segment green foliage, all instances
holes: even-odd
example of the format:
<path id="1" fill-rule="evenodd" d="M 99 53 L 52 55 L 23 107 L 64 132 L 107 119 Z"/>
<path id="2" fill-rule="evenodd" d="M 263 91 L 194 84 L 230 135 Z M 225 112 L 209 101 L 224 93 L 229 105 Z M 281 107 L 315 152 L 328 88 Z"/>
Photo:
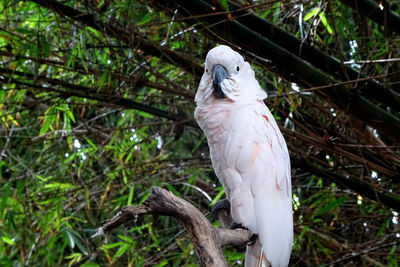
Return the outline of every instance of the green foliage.
<path id="1" fill-rule="evenodd" d="M 174 218 L 162 216 L 144 216 L 117 229 L 105 239 L 92 239 L 95 230 L 106 220 L 114 216 L 122 206 L 143 204 L 152 185 L 164 186 L 177 195 L 190 201 L 206 215 L 210 204 L 224 197 L 224 193 L 211 168 L 207 142 L 202 132 L 193 125 L 194 96 L 198 81 L 194 70 L 204 59 L 206 51 L 217 43 L 205 31 L 201 22 L 193 26 L 178 16 L 172 20 L 167 11 L 162 12 L 144 1 L 55 1 L 84 14 L 94 15 L 85 23 L 79 15 L 73 20 L 33 1 L 0 0 L 0 130 L 0 266 L 195 266 L 199 262 L 182 226 Z M 378 247 L 380 240 L 399 232 L 398 225 L 392 222 L 393 215 L 391 210 L 305 171 L 299 174 L 294 170 L 293 181 L 295 230 L 296 234 L 292 261 L 312 266 L 324 264 L 341 257 L 341 253 L 365 249 L 371 239 Z M 394 45 L 385 40 L 385 33 L 379 25 L 371 23 L 367 25 L 373 36 L 362 36 L 355 30 L 356 20 L 345 6 L 335 2 L 331 15 L 322 3 L 304 2 L 303 24 L 308 40 L 323 51 L 342 49 L 345 59 L 359 60 L 366 57 L 366 51 L 375 51 L 368 59 L 379 59 L 391 53 Z M 304 97 L 296 93 L 283 98 L 285 94 L 293 93 L 292 84 L 267 71 L 264 66 L 253 65 L 263 89 L 276 92 L 270 108 L 279 124 L 285 124 L 285 113 L 298 113 L 315 118 L 316 124 L 322 121 L 329 130 L 334 129 L 324 113 L 312 113 L 316 107 L 300 109 Z M 293 5 L 284 1 L 257 5 L 251 10 L 276 25 L 298 33 L 298 20 L 291 19 L 287 10 L 296 10 Z M 383 249 L 377 257 L 385 266 L 398 266 L 398 243 Z M 245 249 L 228 247 L 223 249 L 229 266 L 243 266 Z M 293 141 L 288 143 L 293 154 L 301 147 L 313 157 L 325 157 L 324 151 Z M 190 67 L 181 63 L 166 52 L 175 52 L 192 63 Z M 325 235 L 350 245 L 336 249 Z M 323 167 L 338 164 L 336 160 L 325 161 L 318 159 Z M 325 102 L 312 96 L 309 100 L 329 109 Z M 229 1 L 222 0 L 218 2 L 229 13 Z M 349 40 L 355 40 L 363 50 L 349 46 Z M 110 28 L 89 26 L 93 20 Z M 377 66 L 373 71 L 379 73 L 388 69 Z M 334 34 L 339 35 L 340 43 L 334 41 Z M 120 35 L 113 35 L 114 30 L 121 30 Z M 132 104 L 141 104 L 140 108 L 133 108 Z M 158 54 L 154 47 L 164 52 Z M 164 119 L 175 116 L 173 120 Z"/>

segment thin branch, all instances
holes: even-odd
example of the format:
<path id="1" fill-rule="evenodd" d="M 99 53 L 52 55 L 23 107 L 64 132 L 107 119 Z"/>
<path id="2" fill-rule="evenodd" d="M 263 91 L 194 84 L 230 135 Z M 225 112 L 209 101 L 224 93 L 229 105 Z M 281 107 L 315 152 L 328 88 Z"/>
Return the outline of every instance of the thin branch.
<path id="1" fill-rule="evenodd" d="M 364 255 L 367 255 L 373 251 L 386 247 L 393 246 L 399 244 L 399 241 L 395 241 L 388 243 L 384 243 L 378 246 L 377 246 L 370 248 L 365 249 L 359 252 L 353 252 L 349 255 L 347 255 L 341 258 L 323 266 L 325 267 L 332 266 L 337 266 L 337 264 L 341 262 L 350 260 L 354 258 L 361 257 Z"/>
<path id="2" fill-rule="evenodd" d="M 70 90 L 62 90 L 54 88 L 50 86 L 45 86 L 20 80 L 5 76 L 0 77 L 0 83 L 8 83 L 10 82 L 29 87 L 51 92 L 57 93 L 63 97 L 66 98 L 73 96 L 96 100 L 139 110 L 154 115 L 174 121 L 185 121 L 186 119 L 178 115 L 168 111 L 166 111 L 125 98 L 114 95 L 96 92 L 97 91 L 93 88 L 72 84 L 61 80 L 42 77 L 41 78 L 37 77 L 36 81 L 40 80 L 52 85 L 57 85 Z M 11 74 L 33 78 L 33 74 L 26 73 L 0 68 L 0 73 L 12 75 Z M 192 122 L 188 122 L 188 125 L 198 126 Z"/>
<path id="3" fill-rule="evenodd" d="M 338 82 L 331 84 L 319 86 L 308 88 L 298 91 L 293 91 L 286 93 L 282 93 L 278 95 L 276 94 L 269 94 L 268 98 L 278 98 L 287 96 L 292 95 L 300 95 L 302 94 L 311 92 L 325 89 L 332 88 L 344 85 L 362 82 L 367 82 L 372 80 L 385 79 L 392 76 L 399 75 L 400 71 L 399 71 L 388 74 L 385 74 L 368 77 L 360 78 L 352 80 L 342 81 L 344 82 Z"/>
<path id="4" fill-rule="evenodd" d="M 378 188 L 374 188 L 374 186 L 365 182 L 362 182 L 353 177 L 345 177 L 337 173 L 320 167 L 315 165 L 310 162 L 305 157 L 298 162 L 296 161 L 292 161 L 292 166 L 297 166 L 302 169 L 309 172 L 321 177 L 328 178 L 340 185 L 346 187 L 355 192 L 370 199 L 378 202 L 391 208 L 396 211 L 399 211 L 400 203 L 400 195 L 381 190 Z"/>
<path id="5" fill-rule="evenodd" d="M 231 230 L 227 229 L 215 228 L 200 211 L 187 201 L 176 196 L 169 191 L 158 187 L 153 187 L 149 196 L 141 206 L 128 206 L 122 207 L 120 212 L 102 226 L 97 231 L 92 237 L 101 236 L 111 231 L 117 227 L 129 221 L 136 220 L 138 215 L 148 214 L 152 214 L 172 216 L 176 218 L 184 225 L 193 244 L 202 266 L 213 266 L 211 267 L 228 266 L 222 253 L 222 246 L 230 245 L 243 246 L 247 244 L 253 234 L 249 231 L 244 229 L 239 229 Z"/>
<path id="6" fill-rule="evenodd" d="M 383 3 L 388 3 L 388 1 L 383 1 L 377 2 L 369 0 L 339 0 L 343 3 L 365 16 L 388 29 L 398 34 L 400 33 L 400 16 L 394 12 L 390 10 L 389 4 L 384 5 Z"/>
<path id="7" fill-rule="evenodd" d="M 291 34 L 253 13 L 244 11 L 235 13 L 234 20 L 228 20 L 226 24 L 222 25 L 222 34 L 218 34 L 224 36 L 229 42 L 234 39 L 232 33 L 235 31 L 229 31 L 230 27 L 228 25 L 235 21 L 265 38 L 274 43 L 278 46 L 285 49 L 290 53 L 308 62 L 322 71 L 331 75 L 337 79 L 343 80 L 342 72 L 343 74 L 342 65 L 339 60 L 330 56 L 304 41 L 297 38 Z M 373 98 L 389 106 L 395 110 L 400 111 L 400 94 L 392 90 L 373 80 L 370 80 L 358 88 L 364 97 Z M 210 7 L 212 0 L 196 0 L 197 9 L 191 8 L 194 4 L 187 0 L 180 4 L 185 8 L 185 12 L 180 12 L 184 15 L 190 15 L 202 13 L 218 13 L 219 10 L 212 11 Z M 346 66 L 346 71 L 350 79 L 354 80 L 367 77 L 350 67 Z M 221 15 L 214 18 L 206 18 L 201 19 L 209 24 L 214 24 L 221 21 L 226 21 L 225 16 Z M 244 53 L 252 52 L 262 58 L 271 59 L 267 56 L 264 56 L 251 49 L 244 49 Z M 233 12 L 241 8 L 235 4 L 229 1 L 230 10 Z M 250 38 L 246 38 L 242 40 L 252 40 L 251 44 L 257 44 L 261 49 L 268 50 L 261 47 L 259 42 Z M 290 75 L 290 73 L 285 73 L 285 67 L 278 71 L 281 76 Z M 280 63 L 285 62 L 284 67 L 288 65 L 285 60 L 271 60 L 275 63 Z M 266 54 L 274 53 L 274 49 L 271 51 L 266 51 Z M 296 77 L 289 76 L 289 81 Z M 219 31 L 215 28 L 213 28 L 214 33 Z M 237 46 L 241 43 L 233 41 Z M 242 48 L 249 47 L 243 44 Z M 157 1 L 158 6 L 162 1 Z M 264 60 L 259 63 L 265 64 Z"/>
<path id="8" fill-rule="evenodd" d="M 164 92 L 176 95 L 185 97 L 187 99 L 192 100 L 194 97 L 194 93 L 186 89 L 182 86 L 176 83 L 172 82 L 168 79 L 158 73 L 153 73 L 156 75 L 167 83 L 168 83 L 172 86 L 167 86 L 162 84 L 149 81 L 148 79 L 142 76 L 128 76 L 124 74 L 113 71 L 108 70 L 107 74 L 111 77 L 134 85 L 142 83 L 144 86 L 160 90 Z M 85 75 L 90 74 L 94 75 L 98 77 L 103 75 L 106 72 L 100 70 L 87 67 L 85 69 L 79 62 L 75 62 L 73 68 L 68 68 L 65 63 L 64 59 L 58 61 L 40 58 L 18 55 L 5 51 L 0 51 L 0 56 L 5 56 L 15 58 L 16 61 L 21 58 L 42 64 L 56 66 L 72 72 L 77 72 Z M 29 76 L 36 79 L 39 77 L 43 77 L 42 75 L 36 76 L 31 75 Z M 5 70 L 2 67 L 1 70 Z"/>
<path id="9" fill-rule="evenodd" d="M 145 54 L 160 57 L 164 57 L 172 64 L 180 67 L 189 73 L 193 73 L 198 77 L 202 76 L 203 71 L 202 67 L 186 56 L 171 50 L 165 46 L 162 46 L 152 42 L 147 39 L 134 27 L 121 27 L 110 24 L 112 23 L 107 24 L 100 20 L 93 14 L 84 13 L 80 11 L 53 0 L 30 0 L 36 3 L 51 10 L 55 13 L 63 17 L 66 17 L 84 24 L 108 36 L 112 36 L 114 38 L 123 42 L 131 48 L 135 49 L 140 48 Z"/>
<path id="10" fill-rule="evenodd" d="M 345 64 L 367 64 L 382 63 L 399 62 L 400 60 L 400 58 L 388 58 L 390 59 L 385 59 L 367 60 L 353 60 L 342 62 Z"/>
<path id="11" fill-rule="evenodd" d="M 390 177 L 394 177 L 398 178 L 399 174 L 396 172 L 388 169 L 357 155 L 343 149 L 337 146 L 332 143 L 328 143 L 321 137 L 315 136 L 317 135 L 309 136 L 300 133 L 289 130 L 281 126 L 280 129 L 285 136 L 295 138 L 303 141 L 314 146 L 319 147 L 323 149 L 327 152 L 334 154 L 338 154 L 351 160 L 360 163 L 369 167 L 381 173 Z"/>
<path id="12" fill-rule="evenodd" d="M 224 23 L 220 23 L 214 26 L 212 30 L 224 36 L 229 40 L 242 47 L 244 51 L 250 51 L 260 56 L 271 60 L 275 65 L 275 70 L 289 81 L 297 82 L 303 86 L 322 86 L 337 83 L 328 73 L 306 62 L 300 57 L 290 52 L 286 49 L 285 45 L 280 42 L 276 43 L 265 37 L 259 32 L 252 29 L 259 24 L 253 22 L 251 25 L 243 23 L 239 20 L 232 19 Z M 358 92 L 349 90 L 348 86 L 341 85 L 334 88 L 329 88 L 318 94 L 351 116 L 360 118 L 383 134 L 395 141 L 400 142 L 400 119 L 367 99 L 371 95 L 365 94 L 359 94 Z M 212 7 L 207 1 L 197 0 L 187 0 L 183 1 L 177 1 L 180 5 L 179 12 L 183 15 L 197 15 L 212 12 Z M 382 100 L 393 101 L 389 106 L 399 110 L 399 98 L 394 94 L 388 92 L 386 96 Z M 168 10 L 172 8 L 167 1 L 152 1 L 151 4 L 159 8 L 162 6 L 164 10 Z M 208 24 L 213 24 L 225 19 L 221 17 L 216 16 L 214 19 L 204 20 Z M 380 98 L 386 91 L 384 87 L 382 91 L 370 91 Z M 360 84 L 360 87 L 367 86 L 368 82 L 365 84 Z M 338 63 L 339 72 L 341 70 L 340 62 Z M 356 72 L 355 77 L 358 78 L 360 74 Z M 350 78 L 354 78 L 350 71 L 349 72 Z M 326 53 L 321 55 L 327 57 Z"/>

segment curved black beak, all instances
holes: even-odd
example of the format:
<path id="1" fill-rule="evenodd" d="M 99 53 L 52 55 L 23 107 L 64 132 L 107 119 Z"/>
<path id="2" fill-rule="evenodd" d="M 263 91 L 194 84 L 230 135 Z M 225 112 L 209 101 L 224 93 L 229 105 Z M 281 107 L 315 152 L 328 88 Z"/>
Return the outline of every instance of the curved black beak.
<path id="1" fill-rule="evenodd" d="M 225 97 L 224 93 L 221 88 L 221 82 L 225 79 L 229 78 L 228 72 L 227 71 L 225 67 L 219 64 L 218 64 L 214 66 L 212 75 L 213 81 L 213 95 L 218 98 L 223 98 Z"/>

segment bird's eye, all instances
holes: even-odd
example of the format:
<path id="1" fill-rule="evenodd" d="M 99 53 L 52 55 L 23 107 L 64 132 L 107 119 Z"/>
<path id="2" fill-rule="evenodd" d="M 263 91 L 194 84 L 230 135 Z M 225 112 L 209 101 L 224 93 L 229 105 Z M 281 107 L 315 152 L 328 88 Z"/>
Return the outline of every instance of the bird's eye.
<path id="1" fill-rule="evenodd" d="M 238 65 L 236 67 L 237 72 L 239 72 L 240 69 Z"/>
<path id="2" fill-rule="evenodd" d="M 208 73 L 208 69 L 206 69 L 207 74 Z"/>

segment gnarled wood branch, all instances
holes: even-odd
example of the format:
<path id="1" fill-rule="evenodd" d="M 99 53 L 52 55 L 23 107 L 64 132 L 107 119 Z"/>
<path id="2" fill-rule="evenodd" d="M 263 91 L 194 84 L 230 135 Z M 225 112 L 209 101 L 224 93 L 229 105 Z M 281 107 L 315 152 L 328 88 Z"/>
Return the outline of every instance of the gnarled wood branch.
<path id="1" fill-rule="evenodd" d="M 96 234 L 92 237 L 102 235 L 131 220 L 136 219 L 138 215 L 145 214 L 154 214 L 172 216 L 176 217 L 185 227 L 188 233 L 189 237 L 193 244 L 200 261 L 203 266 L 227 266 L 226 260 L 223 256 L 221 248 L 226 245 L 243 246 L 248 243 L 252 235 L 251 231 L 243 229 L 237 229 L 233 230 L 221 228 L 215 228 L 200 211 L 187 201 L 174 195 L 170 191 L 157 187 L 153 187 L 149 196 L 141 206 L 128 206 L 122 207 L 121 211 L 111 219 L 104 225 L 98 229 Z"/>

